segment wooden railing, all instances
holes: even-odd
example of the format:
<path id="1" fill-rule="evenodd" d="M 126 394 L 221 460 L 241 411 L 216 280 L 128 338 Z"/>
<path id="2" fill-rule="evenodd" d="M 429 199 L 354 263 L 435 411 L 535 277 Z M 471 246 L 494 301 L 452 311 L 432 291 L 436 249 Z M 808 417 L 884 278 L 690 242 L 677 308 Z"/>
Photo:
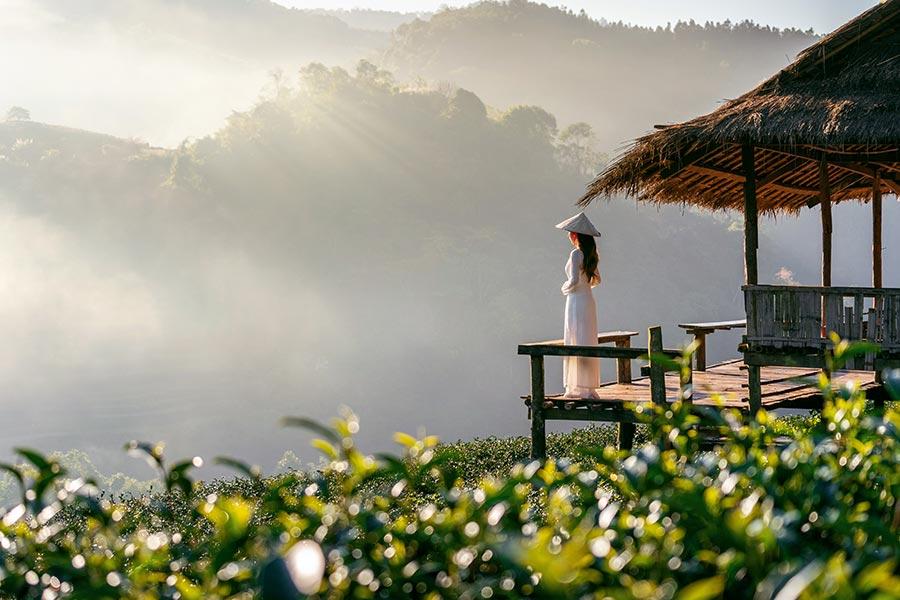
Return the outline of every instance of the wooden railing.
<path id="1" fill-rule="evenodd" d="M 598 344 L 615 343 L 614 347 L 598 345 L 592 346 L 565 345 L 562 340 L 557 340 L 520 344 L 518 348 L 518 355 L 529 355 L 531 363 L 531 391 L 530 406 L 532 458 L 544 458 L 546 454 L 546 441 L 545 420 L 552 417 L 555 410 L 550 402 L 546 402 L 544 356 L 573 356 L 597 358 L 616 359 L 618 363 L 617 384 L 631 384 L 631 361 L 641 359 L 647 361 L 649 368 L 650 394 L 652 402 L 663 406 L 666 402 L 665 373 L 667 368 L 657 357 L 677 358 L 682 354 L 681 350 L 663 348 L 661 326 L 648 328 L 648 348 L 631 347 L 630 340 L 637 332 L 615 332 L 601 333 L 598 337 Z M 619 421 L 619 447 L 630 448 L 634 435 L 634 422 L 623 419 Z M 690 395 L 686 393 L 692 384 L 692 374 L 689 369 L 686 374 L 682 374 L 682 395 L 690 400 Z M 613 408 L 607 410 L 625 413 L 623 409 Z"/>
<path id="2" fill-rule="evenodd" d="M 900 288 L 826 287 L 758 285 L 744 286 L 747 327 L 746 341 L 751 348 L 791 348 L 820 349 L 830 345 L 829 334 L 835 332 L 843 339 L 855 341 L 864 340 L 878 344 L 884 352 L 894 354 L 900 352 Z"/>

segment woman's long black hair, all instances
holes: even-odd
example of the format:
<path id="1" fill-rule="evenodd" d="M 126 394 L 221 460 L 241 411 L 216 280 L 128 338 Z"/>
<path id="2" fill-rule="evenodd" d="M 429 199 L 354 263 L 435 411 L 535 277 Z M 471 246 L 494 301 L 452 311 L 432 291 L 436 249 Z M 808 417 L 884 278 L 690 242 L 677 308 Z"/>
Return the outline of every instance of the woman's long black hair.
<path id="1" fill-rule="evenodd" d="M 594 238 L 589 235 L 577 233 L 578 245 L 584 255 L 582 267 L 584 272 L 588 277 L 591 284 L 596 283 L 599 278 L 597 272 L 597 268 L 599 260 Z"/>

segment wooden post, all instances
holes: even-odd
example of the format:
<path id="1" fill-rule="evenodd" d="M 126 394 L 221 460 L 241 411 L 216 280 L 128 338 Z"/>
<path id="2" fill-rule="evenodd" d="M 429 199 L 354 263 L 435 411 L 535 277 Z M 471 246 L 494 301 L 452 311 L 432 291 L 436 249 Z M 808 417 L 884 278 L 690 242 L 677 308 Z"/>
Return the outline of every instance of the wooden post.
<path id="1" fill-rule="evenodd" d="M 636 427 L 634 423 L 621 421 L 618 423 L 617 446 L 619 450 L 631 450 L 633 447 L 633 443 Z M 631 362 L 630 359 L 623 359 L 619 358 L 617 361 L 618 374 L 617 372 L 617 383 L 622 384 L 628 384 L 632 382 Z M 626 337 L 615 342 L 616 347 L 623 347 L 627 348 L 631 347 L 630 337 Z"/>
<path id="2" fill-rule="evenodd" d="M 686 368 L 682 368 L 679 373 L 679 380 L 680 384 L 679 395 L 681 401 L 687 403 L 693 403 L 693 370 L 690 360 L 687 360 Z"/>
<path id="3" fill-rule="evenodd" d="M 620 422 L 618 424 L 618 439 L 617 441 L 618 449 L 623 450 L 631 450 L 633 447 L 633 443 L 636 427 L 634 423 L 628 422 Z"/>
<path id="4" fill-rule="evenodd" d="M 822 237 L 822 287 L 831 287 L 832 263 L 832 223 L 831 196 L 827 162 L 823 156 L 819 164 L 820 203 L 821 207 Z"/>
<path id="5" fill-rule="evenodd" d="M 744 185 L 744 235 L 745 271 L 745 284 L 750 285 L 756 285 L 758 281 L 757 253 L 758 247 L 758 213 L 756 191 L 756 177 L 754 155 L 754 147 L 749 143 L 743 143 L 742 148 L 742 167 L 745 178 Z"/>
<path id="6" fill-rule="evenodd" d="M 631 360 L 626 358 L 619 358 L 617 361 L 617 383 L 623 384 L 632 383 Z M 625 338 L 615 341 L 615 347 L 631 348 L 630 338 Z"/>
<path id="7" fill-rule="evenodd" d="M 664 365 L 657 359 L 663 348 L 661 326 L 655 326 L 648 329 L 648 345 L 650 365 L 650 386 L 651 400 L 658 405 L 666 405 L 665 372 Z"/>
<path id="8" fill-rule="evenodd" d="M 545 399 L 544 374 L 544 355 L 531 355 L 531 381 L 532 385 L 531 404 L 531 459 L 546 459 L 546 439 L 545 424 L 543 412 L 543 406 Z"/>
<path id="9" fill-rule="evenodd" d="M 883 287 L 882 270 L 882 200 L 880 176 L 880 172 L 876 168 L 873 186 L 872 197 L 873 233 L 872 237 L 873 243 L 873 287 L 878 288 Z M 879 300 L 876 296 L 876 307 Z"/>
<path id="10" fill-rule="evenodd" d="M 695 361 L 697 371 L 706 371 L 706 338 L 707 334 L 705 332 L 695 331 L 694 335 L 695 339 L 698 343 L 695 353 Z"/>
<path id="11" fill-rule="evenodd" d="M 756 365 L 748 365 L 748 372 L 749 406 L 751 417 L 755 419 L 758 412 L 761 408 L 762 404 L 761 395 L 761 367 Z"/>

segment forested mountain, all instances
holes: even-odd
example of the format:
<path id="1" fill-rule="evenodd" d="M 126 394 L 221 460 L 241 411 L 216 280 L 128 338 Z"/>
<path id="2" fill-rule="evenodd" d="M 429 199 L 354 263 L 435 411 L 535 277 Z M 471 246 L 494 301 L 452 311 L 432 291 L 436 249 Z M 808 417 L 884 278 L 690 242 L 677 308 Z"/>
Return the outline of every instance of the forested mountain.
<path id="1" fill-rule="evenodd" d="M 154 50 L 154 46 L 178 48 L 188 55 L 214 53 L 241 60 L 260 63 L 269 68 L 287 61 L 297 65 L 310 60 L 327 60 L 339 63 L 356 60 L 384 42 L 387 37 L 374 31 L 353 28 L 344 21 L 332 15 L 289 8 L 269 0 L 81 0 L 76 3 L 65 0 L 33 0 L 43 9 L 60 19 L 64 27 L 104 26 L 121 34 L 135 37 L 146 46 L 146 50 Z"/>
<path id="2" fill-rule="evenodd" d="M 200 137 L 220 127 L 232 110 L 245 110 L 252 106 L 260 89 L 274 70 L 294 73 L 300 65 L 313 61 L 349 67 L 384 46 L 389 38 L 386 32 L 353 28 L 334 16 L 287 8 L 268 0 L 4 0 L 0 31 L 4 83 L 0 90 L 0 106 L 26 106 L 36 119 L 147 140 L 158 145 L 175 145 L 188 137 Z"/>
<path id="3" fill-rule="evenodd" d="M 476 94 L 466 91 L 406 90 L 395 85 L 389 74 L 363 62 L 355 73 L 314 65 L 304 68 L 299 81 L 283 81 L 251 111 L 235 114 L 220 132 L 171 150 L 36 123 L 12 122 L 0 125 L 0 195 L 5 234 L 0 243 L 13 293 L 6 301 L 0 332 L 7 341 L 1 393 L 20 399 L 21 420 L 0 424 L 0 436 L 11 445 L 31 439 L 16 423 L 39 422 L 48 448 L 69 449 L 89 434 L 101 468 L 124 438 L 156 438 L 164 423 L 173 451 L 235 452 L 270 465 L 292 442 L 288 434 L 271 435 L 278 415 L 299 413 L 325 417 L 341 402 L 358 409 L 377 439 L 385 427 L 413 430 L 423 423 L 449 438 L 521 431 L 517 398 L 527 378 L 527 367 L 513 352 L 522 337 L 557 337 L 562 317 L 561 281 L 569 242 L 552 226 L 570 211 L 597 154 L 584 127 L 559 127 L 551 114 L 529 105 L 490 114 Z M 627 203 L 614 203 L 590 211 L 605 233 L 601 246 L 605 287 L 599 294 L 602 328 L 645 327 L 648 314 L 663 323 L 704 315 L 727 316 L 739 308 L 740 235 L 719 221 L 674 210 L 637 212 Z M 705 241 L 702 248 L 683 244 L 688 231 Z M 675 287 L 685 292 L 677 304 L 663 299 Z M 66 422 L 85 423 L 72 432 Z"/>
<path id="4" fill-rule="evenodd" d="M 291 76 L 299 65 L 312 61 L 348 67 L 365 57 L 395 72 L 399 79 L 450 82 L 478 92 L 490 106 L 541 105 L 565 122 L 587 121 L 595 128 L 604 151 L 612 151 L 658 122 L 682 119 L 714 107 L 718 100 L 739 93 L 787 62 L 815 37 L 807 32 L 778 30 L 750 24 L 678 24 L 659 30 L 593 20 L 588 16 L 525 1 L 488 2 L 421 15 L 366 10 L 334 11 L 289 9 L 268 0 L 90 0 L 74 3 L 63 0 L 11 0 L 16 18 L 0 21 L 0 32 L 8 55 L 28 58 L 8 61 L 4 90 L 0 90 L 0 106 L 21 105 L 32 109 L 36 118 L 147 139 L 154 143 L 174 145 L 187 137 L 199 137 L 220 126 L 231 110 L 248 109 L 269 72 L 279 68 Z M 70 97 L 64 105 L 49 99 Z"/>
<path id="5" fill-rule="evenodd" d="M 663 29 L 596 21 L 585 14 L 522 0 L 503 2 L 480 2 L 466 7 L 447 9 L 397 28 L 383 61 L 401 77 L 451 81 L 480 92 L 488 103 L 504 105 L 518 102 L 540 104 L 564 120 L 585 120 L 594 126 L 604 148 L 614 148 L 648 130 L 655 123 L 678 121 L 715 108 L 717 102 L 745 91 L 793 59 L 796 53 L 817 39 L 811 32 L 775 29 L 750 23 L 709 23 L 679 22 Z"/>
<path id="6" fill-rule="evenodd" d="M 387 32 L 392 31 L 401 25 L 412 21 L 418 18 L 427 19 L 433 14 L 429 12 L 400 12 L 360 8 L 351 9 L 313 9 L 312 12 L 335 17 L 357 29 Z"/>

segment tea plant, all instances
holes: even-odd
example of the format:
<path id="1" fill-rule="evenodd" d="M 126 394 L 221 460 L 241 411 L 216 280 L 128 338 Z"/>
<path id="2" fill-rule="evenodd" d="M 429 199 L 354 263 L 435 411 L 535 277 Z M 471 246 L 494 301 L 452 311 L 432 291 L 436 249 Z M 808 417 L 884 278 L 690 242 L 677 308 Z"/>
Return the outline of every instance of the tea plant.
<path id="1" fill-rule="evenodd" d="M 27 467 L 2 465 L 20 484 L 21 501 L 0 514 L 0 597 L 17 598 L 391 598 L 746 598 L 900 598 L 900 413 L 892 402 L 883 410 L 867 411 L 864 395 L 853 385 L 834 392 L 826 380 L 821 381 L 826 403 L 819 419 L 794 425 L 798 436 L 786 447 L 775 442 L 783 430 L 763 411 L 749 421 L 736 412 L 708 410 L 679 403 L 640 413 L 646 442 L 632 454 L 594 443 L 607 430 L 587 430 L 576 461 L 517 462 L 519 442 L 439 444 L 437 438 L 396 434 L 401 453 L 368 456 L 355 447 L 358 419 L 348 412 L 327 427 L 301 418 L 286 423 L 314 430 L 327 462 L 321 470 L 265 478 L 239 461 L 219 459 L 242 473 L 238 479 L 204 484 L 192 480 L 199 458 L 168 465 L 157 445 L 131 443 L 128 451 L 144 456 L 158 469 L 165 492 L 132 499 L 106 497 L 88 481 L 70 480 L 61 465 L 31 450 L 18 450 Z M 486 470 L 478 484 L 465 484 L 464 476 L 494 448 L 507 453 L 498 460 L 509 465 L 500 476 Z M 714 430 L 722 441 L 713 451 L 701 450 L 701 427 Z M 899 392 L 900 372 L 887 373 L 886 388 Z"/>

